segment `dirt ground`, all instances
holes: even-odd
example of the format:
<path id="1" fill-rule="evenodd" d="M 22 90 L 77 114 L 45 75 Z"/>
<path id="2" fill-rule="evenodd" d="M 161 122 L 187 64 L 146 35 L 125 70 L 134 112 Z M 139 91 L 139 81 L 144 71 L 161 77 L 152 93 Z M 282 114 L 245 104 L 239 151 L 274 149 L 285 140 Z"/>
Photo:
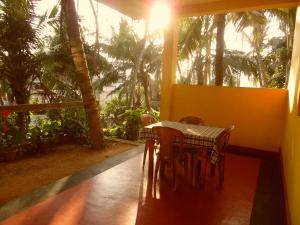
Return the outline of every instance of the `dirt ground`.
<path id="1" fill-rule="evenodd" d="M 34 190 L 41 186 L 42 186 L 86 168 L 100 162 L 105 159 L 112 156 L 130 149 L 134 147 L 133 145 L 110 141 L 106 141 L 104 150 L 99 151 L 87 149 L 87 147 L 75 145 L 63 145 L 56 147 L 51 152 L 43 153 L 11 162 L 0 163 L 0 205 L 14 198 Z"/>

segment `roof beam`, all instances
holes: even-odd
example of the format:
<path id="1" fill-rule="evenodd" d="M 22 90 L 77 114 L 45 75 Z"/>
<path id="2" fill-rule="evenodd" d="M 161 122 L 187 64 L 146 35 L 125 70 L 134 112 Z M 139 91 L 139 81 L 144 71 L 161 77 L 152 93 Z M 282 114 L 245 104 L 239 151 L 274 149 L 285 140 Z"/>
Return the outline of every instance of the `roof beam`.
<path id="1" fill-rule="evenodd" d="M 247 1 L 241 0 L 221 0 L 223 1 L 218 1 L 202 3 L 189 5 L 183 5 L 179 7 L 178 12 L 180 16 L 197 16 L 211 14 L 216 14 L 232 12 L 237 12 L 253 10 L 272 8 L 295 7 L 299 5 L 299 0 L 245 0 Z"/>

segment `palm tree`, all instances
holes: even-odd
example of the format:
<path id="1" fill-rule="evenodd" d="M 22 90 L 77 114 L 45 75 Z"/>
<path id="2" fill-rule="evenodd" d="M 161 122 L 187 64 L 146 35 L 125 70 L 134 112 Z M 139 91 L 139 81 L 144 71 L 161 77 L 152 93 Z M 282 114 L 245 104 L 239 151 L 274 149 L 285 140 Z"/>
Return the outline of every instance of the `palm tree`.
<path id="1" fill-rule="evenodd" d="M 224 73 L 223 62 L 224 48 L 225 42 L 224 44 L 224 39 L 225 21 L 226 15 L 224 14 L 218 14 L 214 17 L 217 29 L 216 46 L 215 66 L 215 85 L 217 86 L 221 86 L 223 85 Z"/>
<path id="2" fill-rule="evenodd" d="M 291 58 L 293 42 L 294 33 L 296 18 L 296 14 L 297 8 L 293 7 L 295 8 L 282 8 L 267 10 L 266 13 L 272 18 L 276 18 L 279 20 L 280 26 L 281 31 L 285 34 L 285 39 L 287 52 L 286 53 L 287 60 L 285 68 L 285 81 L 283 87 L 287 88 L 289 77 L 289 71 L 291 62 Z"/>
<path id="3" fill-rule="evenodd" d="M 296 8 L 284 9 L 278 8 L 280 9 L 275 9 L 256 11 L 247 12 L 232 14 L 230 18 L 236 26 L 238 31 L 243 31 L 246 27 L 251 27 L 252 31 L 251 35 L 244 34 L 253 48 L 252 53 L 256 61 L 259 76 L 256 77 L 259 82 L 261 87 L 277 87 L 281 88 L 286 86 L 288 82 L 290 62 L 291 58 L 291 52 L 293 40 L 293 33 L 295 22 Z M 279 27 L 284 34 L 285 44 L 283 38 L 273 38 L 267 42 L 266 39 L 268 22 L 275 17 L 279 22 L 280 26 Z"/>
<path id="4" fill-rule="evenodd" d="M 10 101 L 19 104 L 26 104 L 29 102 L 30 92 L 36 77 L 39 73 L 40 66 L 39 61 L 33 52 L 37 47 L 37 30 L 33 28 L 34 18 L 34 1 L 28 0 L 2 0 L 0 3 L 0 79 L 2 82 L 1 86 L 8 85 L 11 91 Z M 18 113 L 17 124 L 24 131 L 28 122 L 27 118 L 24 113 Z"/>
<path id="5" fill-rule="evenodd" d="M 231 14 L 230 18 L 233 22 L 238 32 L 242 32 L 245 28 L 249 27 L 253 28 L 252 29 L 251 37 L 245 33 L 244 34 L 253 48 L 253 52 L 257 63 L 259 74 L 258 79 L 261 87 L 266 87 L 268 82 L 266 75 L 266 69 L 263 61 L 263 57 L 262 52 L 264 48 L 264 43 L 267 32 L 267 19 L 263 11 L 252 11 L 250 12 L 243 12 L 239 13 Z"/>
<path id="6" fill-rule="evenodd" d="M 125 95 L 128 103 L 128 107 L 134 107 L 141 106 L 142 102 L 142 93 L 143 95 L 144 105 L 150 112 L 151 108 L 150 102 L 151 94 L 151 87 L 150 86 L 151 82 L 150 75 L 160 75 L 161 71 L 161 61 L 162 49 L 160 45 L 153 44 L 150 36 L 145 35 L 141 38 L 134 32 L 125 19 L 121 20 L 118 32 L 114 32 L 112 37 L 108 42 L 108 44 L 101 44 L 103 50 L 108 56 L 112 58 L 115 69 L 119 73 L 115 73 L 110 76 L 105 77 L 98 82 L 99 87 L 106 86 L 115 83 L 119 83 L 119 85 L 112 93 L 119 92 L 120 95 Z"/>
<path id="7" fill-rule="evenodd" d="M 71 52 L 75 66 L 76 73 L 78 78 L 79 84 L 81 91 L 84 105 L 86 112 L 88 122 L 89 126 L 89 131 L 91 142 L 93 148 L 101 148 L 103 145 L 103 132 L 98 110 L 98 107 L 94 96 L 86 60 L 79 27 L 78 21 L 78 17 L 76 12 L 74 0 L 63 0 L 62 3 L 63 8 L 63 12 L 65 16 L 65 20 L 67 27 L 67 33 L 68 33 Z"/>
<path id="8" fill-rule="evenodd" d="M 229 86 L 235 86 L 239 87 L 240 85 L 240 80 L 241 74 L 244 74 L 248 76 L 248 77 L 252 77 L 256 78 L 259 76 L 257 68 L 255 59 L 253 58 L 251 54 L 240 51 L 226 49 L 224 53 L 223 61 L 224 63 L 224 83 L 228 85 Z"/>
<path id="9" fill-rule="evenodd" d="M 184 18 L 180 20 L 179 27 L 178 58 L 179 63 L 178 63 L 177 67 L 181 77 L 181 69 L 182 63 L 187 62 L 189 65 L 187 71 L 187 78 L 182 80 L 184 82 L 191 82 L 195 81 L 195 83 L 200 84 L 209 84 L 211 75 L 211 47 L 213 39 L 213 30 L 214 26 L 213 23 L 212 16 L 200 16 L 202 17 L 190 18 Z"/>
<path id="10" fill-rule="evenodd" d="M 203 84 L 207 84 L 212 81 L 217 85 L 222 85 L 224 81 L 229 85 L 238 85 L 241 73 L 254 78 L 254 81 L 258 81 L 261 87 L 274 86 L 281 87 L 282 81 L 282 68 L 288 71 L 289 67 L 285 59 L 290 60 L 289 51 L 289 47 L 285 50 L 282 46 L 280 48 L 270 42 L 266 42 L 266 38 L 268 21 L 267 15 L 278 18 L 280 22 L 281 30 L 286 33 L 287 45 L 290 46 L 292 41 L 292 35 L 291 30 L 293 30 L 294 22 L 295 9 L 274 9 L 272 10 L 256 11 L 237 13 L 231 13 L 227 15 L 228 20 L 233 22 L 238 32 L 242 32 L 253 48 L 252 52 L 246 53 L 224 49 L 224 26 L 225 24 L 224 15 L 219 15 L 211 16 L 214 20 L 213 24 L 208 16 L 194 17 L 181 19 L 179 25 L 178 60 L 178 70 L 181 76 L 183 76 L 181 65 L 183 61 L 187 70 L 187 78 L 180 78 L 181 82 Z M 213 40 L 216 40 L 216 54 L 214 55 L 211 48 Z M 243 32 L 245 28 L 252 28 L 251 34 Z M 275 66 L 275 51 L 282 61 L 277 60 Z M 214 72 L 211 64 L 213 57 L 215 60 Z M 274 50 L 272 52 L 265 54 L 270 49 Z M 277 69 L 268 69 L 269 66 Z M 287 82 L 287 71 L 285 76 Z M 215 30 L 217 30 L 217 34 L 214 34 Z M 216 74 L 214 79 L 213 73 Z M 217 19 L 221 16 L 221 20 Z"/>

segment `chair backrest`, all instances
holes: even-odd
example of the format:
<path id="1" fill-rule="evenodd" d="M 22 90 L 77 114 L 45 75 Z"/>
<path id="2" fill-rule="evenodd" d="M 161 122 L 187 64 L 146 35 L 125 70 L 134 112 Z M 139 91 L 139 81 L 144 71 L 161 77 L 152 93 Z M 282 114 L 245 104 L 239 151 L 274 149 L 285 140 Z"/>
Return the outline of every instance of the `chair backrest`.
<path id="1" fill-rule="evenodd" d="M 218 140 L 218 147 L 221 153 L 224 152 L 225 152 L 225 150 L 229 143 L 230 135 L 232 131 L 232 130 L 236 127 L 233 125 L 229 127 L 224 130 L 220 136 L 220 138 Z"/>
<path id="2" fill-rule="evenodd" d="M 204 125 L 204 123 L 203 119 L 199 118 L 201 117 L 191 116 L 187 116 L 182 118 L 179 120 L 179 122 L 189 124 L 200 125 Z"/>
<path id="3" fill-rule="evenodd" d="M 147 126 L 157 122 L 157 119 L 153 116 L 150 114 L 142 114 L 140 117 L 141 122 L 143 126 Z"/>
<path id="4" fill-rule="evenodd" d="M 174 154 L 173 148 L 175 145 L 180 148 L 182 148 L 184 134 L 182 132 L 178 130 L 173 128 L 156 126 L 152 128 L 152 132 L 158 136 L 160 147 L 159 153 L 163 160 L 164 159 L 171 159 L 174 157 L 173 152 Z"/>

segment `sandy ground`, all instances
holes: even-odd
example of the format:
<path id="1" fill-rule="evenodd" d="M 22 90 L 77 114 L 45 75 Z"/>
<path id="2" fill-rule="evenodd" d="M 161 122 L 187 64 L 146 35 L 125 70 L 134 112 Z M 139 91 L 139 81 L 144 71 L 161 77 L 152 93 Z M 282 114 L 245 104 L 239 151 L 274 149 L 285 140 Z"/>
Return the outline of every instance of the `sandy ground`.
<path id="1" fill-rule="evenodd" d="M 50 152 L 28 157 L 12 162 L 0 163 L 0 205 L 14 198 L 34 190 L 41 186 L 45 185 L 59 179 L 89 167 L 107 158 L 134 147 L 133 145 L 125 144 L 118 142 L 106 141 L 105 147 L 102 151 L 91 150 L 84 146 L 72 145 L 62 145 L 57 147 Z"/>

